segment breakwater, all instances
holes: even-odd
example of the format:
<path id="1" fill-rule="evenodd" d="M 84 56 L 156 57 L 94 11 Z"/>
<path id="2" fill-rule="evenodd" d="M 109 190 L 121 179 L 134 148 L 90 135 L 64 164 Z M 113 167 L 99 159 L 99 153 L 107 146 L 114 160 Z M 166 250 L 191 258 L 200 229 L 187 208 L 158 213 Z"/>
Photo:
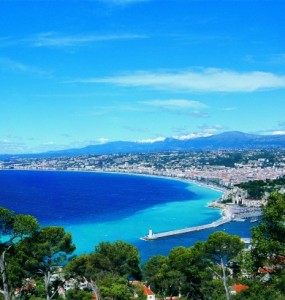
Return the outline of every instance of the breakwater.
<path id="1" fill-rule="evenodd" d="M 153 240 L 170 236 L 178 235 L 207 229 L 212 228 L 214 228 L 223 225 L 223 224 L 231 222 L 232 219 L 230 218 L 223 218 L 221 219 L 216 221 L 209 224 L 208 224 L 197 226 L 181 229 L 169 231 L 158 233 L 153 233 L 151 229 L 149 230 L 149 234 L 146 236 L 142 237 L 143 240 Z"/>
<path id="2" fill-rule="evenodd" d="M 249 218 L 256 218 L 261 216 L 262 212 L 261 208 L 245 207 L 240 207 L 235 205 L 231 206 L 223 205 L 224 213 L 223 211 L 224 217 L 220 219 L 209 224 L 202 225 L 185 228 L 176 230 L 162 232 L 160 233 L 153 233 L 152 229 L 150 229 L 148 235 L 141 238 L 141 239 L 146 240 L 155 240 L 161 238 L 189 233 L 217 227 L 232 221 L 243 221 Z M 222 206 L 214 206 L 220 208 Z"/>

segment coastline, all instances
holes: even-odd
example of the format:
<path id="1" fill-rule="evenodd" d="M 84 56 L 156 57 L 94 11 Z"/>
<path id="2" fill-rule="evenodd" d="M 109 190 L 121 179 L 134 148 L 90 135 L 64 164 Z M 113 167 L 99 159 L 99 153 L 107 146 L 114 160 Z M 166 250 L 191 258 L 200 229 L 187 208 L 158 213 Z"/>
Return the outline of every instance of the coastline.
<path id="1" fill-rule="evenodd" d="M 190 226 L 197 226 L 210 223 L 221 218 L 220 209 L 214 209 L 210 208 L 207 202 L 217 199 L 220 194 L 208 189 L 199 188 L 195 182 L 195 193 L 199 194 L 196 201 L 176 202 L 162 203 L 139 211 L 132 215 L 114 220 L 100 221 L 82 218 L 80 222 L 56 223 L 57 225 L 65 227 L 67 231 L 72 233 L 73 241 L 77 246 L 77 250 L 76 254 L 88 253 L 94 250 L 94 246 L 104 241 L 111 242 L 120 239 L 131 243 L 138 248 L 144 261 L 155 255 L 167 255 L 173 247 L 183 246 L 188 247 L 192 245 L 197 241 L 206 240 L 209 234 L 215 230 L 225 230 L 225 229 L 214 228 L 182 235 L 174 236 L 151 243 L 144 242 L 140 238 L 148 233 L 149 228 L 154 228 L 156 232 L 163 232 L 167 230 L 173 230 Z M 242 222 L 238 223 L 232 222 L 223 227 L 235 234 L 243 236 L 248 236 L 248 228 L 251 223 L 247 222 Z M 41 175 L 31 174 L 21 175 L 19 171 L 17 176 L 26 176 L 36 178 L 41 182 Z M 177 178 L 161 176 L 162 179 L 178 180 L 182 179 Z M 64 174 L 58 174 L 57 179 L 65 178 Z M 40 223 L 44 226 L 50 225 L 52 223 Z M 182 184 L 181 189 L 187 188 L 187 185 Z M 182 221 L 178 212 L 184 216 Z M 51 177 L 47 174 L 41 173 L 46 177 Z M 163 190 L 163 180 L 160 185 Z M 187 180 L 181 180 L 184 182 L 191 183 Z M 78 178 L 71 174 L 71 178 Z M 83 178 L 90 178 L 83 174 Z M 11 177 L 7 172 L 5 176 Z M 200 219 L 200 214 L 205 216 Z M 49 171 L 60 171 L 61 170 L 49 170 Z M 159 176 L 149 175 L 156 178 Z M 17 181 L 13 180 L 16 186 Z M 42 170 L 32 170 L 36 172 Z M 78 174 L 83 172 L 79 170 Z M 140 176 L 145 174 L 136 174 Z M 73 173 L 71 172 L 62 172 L 65 173 Z M 131 172 L 129 175 L 134 176 Z M 91 173 L 88 171 L 83 173 Z M 166 186 L 169 183 L 165 182 Z M 45 216 L 45 211 L 42 212 Z"/>
<path id="2" fill-rule="evenodd" d="M 96 245 L 101 241 L 111 241 L 124 238 L 123 239 L 144 248 L 146 252 L 151 251 L 148 247 L 137 242 L 141 237 L 145 237 L 150 228 L 155 229 L 154 239 L 162 237 L 173 237 L 171 242 L 173 246 L 178 246 L 181 239 L 190 243 L 199 236 L 205 237 L 209 231 L 218 230 L 216 227 L 229 223 L 235 223 L 231 217 L 234 209 L 233 206 L 219 202 L 222 194 L 221 189 L 210 186 L 182 178 L 171 176 L 160 176 L 153 174 L 146 174 L 126 172 L 115 172 L 80 170 L 76 170 L 26 169 L 15 169 L 9 171 L 26 171 L 58 173 L 74 173 L 107 174 L 143 177 L 150 177 L 155 179 L 168 180 L 173 180 L 178 182 L 182 182 L 181 188 L 190 190 L 198 196 L 194 199 L 195 201 L 186 202 L 177 200 L 177 202 L 168 201 L 164 198 L 163 208 L 158 215 L 155 207 L 148 207 L 132 215 L 115 220 L 96 222 L 87 219 L 83 222 L 75 223 L 67 223 L 64 225 L 69 232 L 72 232 L 74 239 L 79 247 L 80 253 L 86 253 L 86 251 L 93 251 L 87 247 L 86 249 L 86 243 Z M 158 248 L 162 247 L 166 249 L 165 242 L 158 242 Z M 89 238 L 92 232 L 98 232 L 98 237 Z M 198 235 L 194 232 L 206 230 Z M 133 228 L 133 224 L 137 224 L 136 228 Z M 113 232 L 115 227 L 117 233 Z M 71 178 L 77 178 L 72 175 Z M 163 188 L 163 182 L 160 188 Z M 198 211 L 195 207 L 199 207 Z M 241 224 L 240 222 L 236 227 Z M 189 235 L 188 233 L 194 233 Z"/>
<path id="3" fill-rule="evenodd" d="M 32 171 L 39 172 L 37 171 L 48 172 L 77 172 L 105 174 L 119 174 L 123 175 L 140 176 L 158 178 L 171 180 L 175 180 L 188 183 L 197 185 L 206 188 L 210 189 L 224 193 L 227 189 L 220 186 L 219 186 L 212 184 L 209 185 L 199 181 L 191 179 L 182 178 L 178 176 L 169 176 L 158 174 L 153 174 L 145 173 L 133 172 L 113 171 L 109 171 L 103 170 L 105 171 L 96 170 L 74 169 L 63 170 L 61 169 L 28 169 L 20 168 L 22 169 L 18 169 L 14 168 L 16 169 L 0 169 L 0 173 L 2 171 Z"/>
<path id="4" fill-rule="evenodd" d="M 92 173 L 113 174 L 118 174 L 136 176 L 152 177 L 157 178 L 173 180 L 181 181 L 183 182 L 190 183 L 203 187 L 225 193 L 226 190 L 227 189 L 213 184 L 209 185 L 204 183 L 196 180 L 183 178 L 178 176 L 169 176 L 158 174 L 153 174 L 137 172 L 132 172 L 126 171 L 128 172 L 118 171 L 106 171 L 96 170 L 74 169 L 69 169 L 65 170 L 59 169 L 34 169 L 26 168 L 28 169 L 21 168 L 19 169 L 16 168 L 12 169 L 0 169 L 0 173 L 2 171 L 29 171 L 58 172 L 80 172 L 89 173 L 94 172 Z"/>
<path id="5" fill-rule="evenodd" d="M 202 182 L 195 180 L 187 179 L 176 176 L 170 176 L 151 174 L 145 173 L 123 172 L 116 171 L 84 170 L 73 170 L 69 169 L 69 170 L 45 169 L 1 169 L 0 171 L 22 171 L 45 172 L 76 172 L 85 173 L 108 174 L 114 174 L 131 176 L 135 176 L 155 178 L 167 180 L 172 180 L 182 182 L 191 185 L 191 184 L 207 189 L 208 189 L 223 193 L 219 198 L 209 201 L 205 207 L 209 207 L 215 209 L 219 209 L 221 217 L 214 221 L 217 222 L 225 218 L 229 218 L 231 214 L 226 204 L 221 204 L 219 201 L 222 197 L 226 190 L 226 189 L 212 184 L 208 185 Z M 206 224 L 201 224 L 202 226 Z"/>

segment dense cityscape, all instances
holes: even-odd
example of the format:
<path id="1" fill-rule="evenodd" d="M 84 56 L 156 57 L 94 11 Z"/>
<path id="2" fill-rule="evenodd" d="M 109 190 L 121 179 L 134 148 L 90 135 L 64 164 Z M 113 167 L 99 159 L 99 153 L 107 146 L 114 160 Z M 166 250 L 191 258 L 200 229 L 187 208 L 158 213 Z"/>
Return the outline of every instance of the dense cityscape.
<path id="1" fill-rule="evenodd" d="M 6 161 L 0 161 L 0 169 L 49 170 L 113 172 L 154 175 L 179 178 L 202 182 L 208 184 L 214 184 L 223 187 L 230 187 L 240 183 L 255 180 L 277 179 L 285 175 L 285 150 L 276 149 L 276 150 L 211 151 L 187 152 L 169 152 L 138 154 L 126 154 L 96 155 L 65 157 L 37 158 L 17 158 Z"/>

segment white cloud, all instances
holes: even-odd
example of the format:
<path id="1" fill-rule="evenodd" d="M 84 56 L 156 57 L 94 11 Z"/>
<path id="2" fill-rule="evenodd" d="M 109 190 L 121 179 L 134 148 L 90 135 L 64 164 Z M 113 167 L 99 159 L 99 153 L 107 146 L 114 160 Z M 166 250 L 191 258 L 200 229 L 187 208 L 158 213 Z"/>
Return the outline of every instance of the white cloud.
<path id="1" fill-rule="evenodd" d="M 30 74 L 42 76 L 49 75 L 52 73 L 50 72 L 48 72 L 34 66 L 29 65 L 7 58 L 0 58 L 0 68 L 3 70 L 11 72 L 24 73 L 30 73 Z"/>
<path id="2" fill-rule="evenodd" d="M 228 70 L 209 68 L 204 68 L 202 69 L 179 72 L 155 72 L 139 71 L 118 76 L 99 78 L 76 79 L 72 82 L 87 83 L 100 83 L 131 87 L 143 87 L 168 90 L 192 92 L 226 92 L 230 93 L 235 92 L 252 92 L 267 89 L 276 89 L 285 88 L 285 76 L 266 72 L 255 71 L 251 72 L 240 72 Z"/>
<path id="3" fill-rule="evenodd" d="M 281 130 L 276 130 L 278 131 L 274 131 L 273 130 L 272 135 L 285 135 L 285 131 Z"/>
<path id="4" fill-rule="evenodd" d="M 206 113 L 198 110 L 193 110 L 195 111 L 191 111 L 189 114 L 194 117 L 199 118 L 207 118 L 210 116 Z"/>
<path id="5" fill-rule="evenodd" d="M 172 136 L 172 138 L 179 140 L 187 140 L 201 137 L 205 137 L 210 136 L 216 134 L 217 130 L 213 128 L 211 130 L 210 128 L 201 132 L 197 132 L 181 135 Z M 143 143 L 148 143 L 163 142 L 166 138 L 167 137 L 160 136 L 159 137 L 152 139 L 147 139 L 139 140 L 136 142 Z"/>
<path id="6" fill-rule="evenodd" d="M 167 100 L 158 100 L 144 101 L 140 101 L 139 103 L 150 106 L 155 107 L 167 109 L 182 109 L 189 108 L 202 109 L 207 107 L 207 105 L 201 102 L 197 101 L 182 99 L 171 99 Z"/>
<path id="7" fill-rule="evenodd" d="M 186 135 L 174 136 L 172 137 L 179 140 L 187 140 L 200 137 L 205 137 L 210 136 L 216 133 L 216 131 L 214 130 L 207 130 L 205 131 L 200 132 L 185 134 Z"/>
<path id="8" fill-rule="evenodd" d="M 35 47 L 62 47 L 81 46 L 98 42 L 109 41 L 120 40 L 141 39 L 147 37 L 144 35 L 134 34 L 100 35 L 57 35 L 53 33 L 43 33 L 29 39 L 25 41 Z"/>
<path id="9" fill-rule="evenodd" d="M 7 47 L 23 46 L 26 47 L 34 47 L 38 48 L 43 47 L 57 48 L 70 47 L 78 47 L 91 45 L 99 42 L 118 41 L 123 40 L 144 39 L 149 37 L 147 35 L 139 34 L 126 33 L 118 34 L 107 34 L 101 35 L 91 34 L 69 35 L 64 35 L 53 32 L 45 32 L 47 33 L 42 33 L 25 38 L 16 39 L 9 37 L 0 39 L 0 48 Z"/>
<path id="10" fill-rule="evenodd" d="M 163 137 L 159 137 L 152 139 L 147 139 L 139 140 L 136 142 L 143 143 L 150 143 L 161 142 L 165 140 L 167 138 Z"/>
<path id="11" fill-rule="evenodd" d="M 105 144 L 105 143 L 109 142 L 109 139 L 105 138 L 99 138 L 97 141 L 97 143 L 101 144 Z"/>

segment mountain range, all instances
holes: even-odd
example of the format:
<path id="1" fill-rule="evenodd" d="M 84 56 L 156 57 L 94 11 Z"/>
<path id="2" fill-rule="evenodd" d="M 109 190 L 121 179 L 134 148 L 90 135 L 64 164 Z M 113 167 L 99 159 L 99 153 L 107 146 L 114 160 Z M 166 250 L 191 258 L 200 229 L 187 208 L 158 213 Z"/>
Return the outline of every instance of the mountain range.
<path id="1" fill-rule="evenodd" d="M 285 148 L 285 135 L 264 135 L 250 134 L 236 131 L 232 131 L 210 136 L 187 139 L 166 138 L 166 140 L 154 142 L 138 142 L 116 141 L 95 145 L 91 145 L 81 148 L 77 148 L 33 154 L 9 155 L 0 155 L 0 159 L 31 157 L 40 158 L 47 157 L 70 156 L 74 156 L 95 154 L 99 155 L 121 153 L 121 154 L 132 153 L 145 153 L 171 151 L 200 151 L 223 150 L 264 149 Z"/>

